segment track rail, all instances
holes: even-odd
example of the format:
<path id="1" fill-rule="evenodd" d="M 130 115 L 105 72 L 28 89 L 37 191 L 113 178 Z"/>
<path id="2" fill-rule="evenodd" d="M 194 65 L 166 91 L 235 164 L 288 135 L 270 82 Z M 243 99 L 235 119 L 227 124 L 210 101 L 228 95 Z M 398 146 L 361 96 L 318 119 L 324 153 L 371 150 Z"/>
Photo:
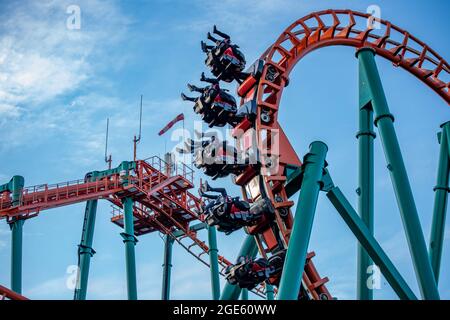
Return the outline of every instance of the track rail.
<path id="1" fill-rule="evenodd" d="M 319 48 L 336 45 L 351 46 L 357 48 L 370 47 L 380 56 L 391 61 L 395 67 L 400 67 L 412 74 L 433 90 L 449 104 L 450 100 L 449 86 L 450 72 L 449 64 L 435 51 L 423 42 L 406 31 L 385 20 L 372 17 L 368 14 L 347 10 L 326 10 L 312 13 L 296 21 L 284 30 L 277 40 L 259 58 L 264 61 L 264 68 L 260 79 L 248 79 L 236 90 L 241 97 L 241 106 L 251 100 L 256 100 L 257 114 L 254 128 L 256 132 L 256 143 L 259 151 L 262 168 L 260 172 L 249 170 L 236 178 L 236 183 L 242 187 L 244 196 L 253 199 L 263 196 L 270 198 L 276 209 L 275 222 L 264 221 L 260 226 L 249 228 L 250 232 L 257 236 L 260 253 L 264 256 L 278 250 L 280 246 L 287 247 L 289 241 L 293 220 L 291 209 L 294 203 L 288 199 L 284 186 L 286 181 L 285 169 L 288 164 L 300 167 L 301 163 L 278 122 L 279 107 L 284 88 L 288 85 L 290 73 L 298 62 L 307 54 Z M 308 286 L 314 299 L 322 293 L 331 298 L 324 284 L 326 280 L 319 278 L 311 261 L 302 278 L 304 282 L 316 282 L 316 286 Z M 373 22 L 379 23 L 380 28 L 376 30 L 371 27 Z M 251 128 L 247 125 L 244 132 L 234 136 L 238 138 L 245 135 L 245 131 Z M 238 126 L 239 130 L 244 126 Z M 250 189 L 254 190 L 249 194 Z"/>

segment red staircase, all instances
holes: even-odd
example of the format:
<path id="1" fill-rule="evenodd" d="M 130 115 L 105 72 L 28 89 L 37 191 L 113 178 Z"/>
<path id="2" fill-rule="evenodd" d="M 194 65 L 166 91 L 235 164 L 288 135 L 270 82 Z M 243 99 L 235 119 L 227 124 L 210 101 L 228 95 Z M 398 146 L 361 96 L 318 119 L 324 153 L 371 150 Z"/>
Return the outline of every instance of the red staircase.
<path id="1" fill-rule="evenodd" d="M 135 235 L 140 235 L 157 231 L 166 233 L 162 226 L 170 231 L 175 229 L 188 230 L 190 221 L 199 220 L 200 199 L 191 194 L 188 190 L 193 188 L 193 170 L 183 164 L 179 165 L 170 165 L 158 157 L 153 157 L 146 160 L 136 162 L 136 170 L 137 179 L 134 184 L 135 192 L 131 195 L 135 203 L 134 211 Z M 114 209 L 111 221 L 121 227 L 124 225 L 123 214 Z M 114 201 L 115 206 L 122 207 L 120 202 Z"/>

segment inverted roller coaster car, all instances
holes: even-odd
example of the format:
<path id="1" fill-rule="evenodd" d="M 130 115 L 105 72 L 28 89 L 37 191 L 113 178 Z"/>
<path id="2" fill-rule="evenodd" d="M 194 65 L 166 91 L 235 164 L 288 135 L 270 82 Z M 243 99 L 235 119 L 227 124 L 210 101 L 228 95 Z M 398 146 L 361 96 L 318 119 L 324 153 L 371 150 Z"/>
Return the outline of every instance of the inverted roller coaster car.
<path id="1" fill-rule="evenodd" d="M 233 285 L 237 285 L 241 288 L 252 290 L 259 284 L 267 280 L 273 272 L 272 268 L 269 264 L 267 259 L 261 258 L 255 260 L 241 257 L 236 265 L 231 266 L 225 271 L 226 275 L 226 279 L 229 283 Z"/>
<path id="2" fill-rule="evenodd" d="M 208 31 L 207 36 L 208 40 L 212 41 L 215 45 L 208 45 L 202 41 L 201 44 L 202 49 L 207 55 L 205 63 L 210 69 L 213 75 L 217 77 L 220 80 L 227 82 L 231 82 L 234 80 L 240 81 L 246 76 L 241 72 L 244 70 L 246 62 L 245 57 L 239 49 L 239 46 L 232 44 L 230 37 L 226 34 L 217 30 L 216 26 L 213 27 L 213 33 L 222 37 L 222 40 L 214 38 Z"/>
<path id="3" fill-rule="evenodd" d="M 249 165 L 248 161 L 233 147 L 224 142 L 215 143 L 213 142 L 198 150 L 194 155 L 194 164 L 197 168 L 202 169 L 206 175 L 212 177 L 214 180 L 218 178 L 225 177 L 231 174 L 235 174 L 237 175 L 243 172 Z"/>
<path id="4" fill-rule="evenodd" d="M 189 84 L 188 87 L 191 92 L 197 92 L 201 94 L 198 98 L 189 97 L 182 93 L 181 96 L 183 100 L 190 101 L 195 103 L 193 109 L 195 113 L 199 114 L 206 123 L 211 127 L 215 126 L 222 127 L 227 124 L 234 125 L 242 120 L 242 116 L 237 116 L 237 106 L 235 98 L 224 89 L 221 89 L 217 79 L 208 78 L 206 78 L 203 72 L 200 80 L 212 84 L 206 87 L 202 88 Z"/>
<path id="5" fill-rule="evenodd" d="M 235 265 L 228 267 L 225 271 L 227 281 L 231 284 L 240 286 L 239 287 L 251 290 L 261 283 L 268 280 L 272 276 L 282 271 L 286 251 L 282 250 L 268 259 L 263 258 L 253 259 L 246 257 L 240 257 Z"/>
<path id="6" fill-rule="evenodd" d="M 220 141 L 213 135 L 204 140 L 205 136 L 202 136 L 201 141 L 194 141 L 188 138 L 183 148 L 176 148 L 179 153 L 193 153 L 193 163 L 196 168 L 204 170 L 203 171 L 205 175 L 212 177 L 213 180 L 233 174 L 238 175 L 244 171 L 249 166 L 258 166 L 259 164 L 256 159 L 256 155 L 253 154 L 251 149 L 245 152 L 238 152 L 236 148 L 230 145 L 225 141 Z"/>
<path id="7" fill-rule="evenodd" d="M 199 193 L 202 197 L 211 200 L 202 206 L 202 212 L 205 216 L 206 223 L 211 226 L 217 226 L 218 231 L 224 232 L 227 235 L 243 227 L 253 225 L 259 222 L 264 215 L 274 215 L 274 209 L 269 199 L 260 199 L 254 203 L 250 204 L 246 201 L 242 201 L 239 197 L 232 197 L 228 196 L 224 188 L 212 188 L 206 181 L 199 191 Z M 220 195 L 212 195 L 205 192 L 213 192 L 220 193 Z"/>

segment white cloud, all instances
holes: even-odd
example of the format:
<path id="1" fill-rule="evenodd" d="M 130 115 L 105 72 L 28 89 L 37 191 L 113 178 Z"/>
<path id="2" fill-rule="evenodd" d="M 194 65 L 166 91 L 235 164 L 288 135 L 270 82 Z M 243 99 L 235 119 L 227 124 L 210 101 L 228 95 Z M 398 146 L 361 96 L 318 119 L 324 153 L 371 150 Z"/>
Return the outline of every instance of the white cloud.
<path id="1" fill-rule="evenodd" d="M 20 114 L 20 108 L 15 105 L 3 103 L 4 104 L 0 104 L 0 115 L 5 118 L 17 118 Z"/>
<path id="2" fill-rule="evenodd" d="M 50 279 L 30 289 L 24 291 L 24 295 L 31 299 L 61 299 L 62 296 L 67 295 L 69 289 L 67 288 L 66 283 L 67 278 L 64 276 Z"/>
<path id="3" fill-rule="evenodd" d="M 95 55 L 117 41 L 126 32 L 127 18 L 121 14 L 113 3 L 94 1 L 78 1 L 82 14 L 82 25 L 80 30 L 68 30 L 65 23 L 68 16 L 65 11 L 69 2 L 43 1 L 38 2 L 28 1 L 10 7 L 8 13 L 1 16 L 3 29 L 0 41 L 0 116 L 15 117 L 54 98 L 77 89 L 92 77 L 92 73 L 104 63 L 108 63 L 108 59 L 94 60 Z"/>

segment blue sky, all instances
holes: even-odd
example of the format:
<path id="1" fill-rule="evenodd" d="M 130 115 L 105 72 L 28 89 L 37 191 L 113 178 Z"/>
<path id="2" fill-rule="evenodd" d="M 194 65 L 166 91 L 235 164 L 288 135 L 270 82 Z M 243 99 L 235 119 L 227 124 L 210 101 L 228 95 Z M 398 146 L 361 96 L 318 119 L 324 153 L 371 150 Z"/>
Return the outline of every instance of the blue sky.
<path id="1" fill-rule="evenodd" d="M 182 111 L 186 114 L 186 128 L 196 118 L 189 105 L 180 101 L 179 96 L 188 81 L 196 81 L 205 68 L 199 42 L 214 23 L 230 34 L 246 55 L 249 62 L 257 58 L 290 23 L 312 11 L 330 8 L 347 8 L 365 12 L 370 4 L 380 5 L 382 17 L 411 32 L 447 59 L 450 46 L 448 38 L 450 3 L 446 1 L 269 1 L 176 1 L 0 1 L 0 183 L 6 182 L 15 174 L 23 175 L 27 185 L 58 182 L 83 178 L 86 172 L 104 168 L 103 157 L 105 121 L 110 118 L 110 147 L 115 165 L 132 157 L 132 137 L 137 131 L 139 94 L 144 94 L 143 138 L 138 151 L 139 157 L 162 155 L 165 149 L 174 147 L 169 138 L 158 138 L 157 133 L 166 122 Z M 328 163 L 335 181 L 355 206 L 357 179 L 357 66 L 353 48 L 333 47 L 314 52 L 303 59 L 291 75 L 291 84 L 284 94 L 280 121 L 299 155 L 303 156 L 312 140 L 321 140 L 329 144 Z M 450 118 L 449 108 L 442 99 L 411 75 L 378 58 L 378 64 L 391 110 L 395 114 L 397 130 L 425 235 L 428 242 L 439 146 L 435 137 L 440 125 Z M 23 293 L 32 299 L 71 299 L 73 294 L 66 286 L 67 268 L 77 262 L 76 248 L 80 240 L 84 203 L 44 212 L 25 223 Z M 310 246 L 317 254 L 315 262 L 321 274 L 330 278 L 328 286 L 332 294 L 341 299 L 354 299 L 356 284 L 356 241 L 323 195 L 320 199 Z M 99 205 L 93 248 L 98 252 L 92 260 L 88 299 L 122 299 L 126 298 L 124 249 L 119 229 L 109 221 L 111 215 L 109 203 Z M 376 159 L 375 206 L 377 238 L 415 291 L 419 292 L 379 139 L 375 143 Z M 172 298 L 210 299 L 209 271 L 178 246 L 174 248 Z M 141 299 L 159 299 L 161 287 L 163 244 L 157 233 L 141 237 L 136 249 L 138 276 L 138 294 Z M 9 287 L 10 232 L 5 222 L 0 222 L 0 283 Z M 450 299 L 450 230 L 447 226 L 440 284 L 441 297 Z M 220 253 L 233 260 L 243 237 L 243 231 L 229 236 L 219 236 Z M 81 9 L 81 30 L 66 29 L 66 7 L 76 3 Z M 375 298 L 392 299 L 396 296 L 384 280 L 380 290 L 375 291 Z M 239 193 L 226 178 L 220 183 Z"/>

